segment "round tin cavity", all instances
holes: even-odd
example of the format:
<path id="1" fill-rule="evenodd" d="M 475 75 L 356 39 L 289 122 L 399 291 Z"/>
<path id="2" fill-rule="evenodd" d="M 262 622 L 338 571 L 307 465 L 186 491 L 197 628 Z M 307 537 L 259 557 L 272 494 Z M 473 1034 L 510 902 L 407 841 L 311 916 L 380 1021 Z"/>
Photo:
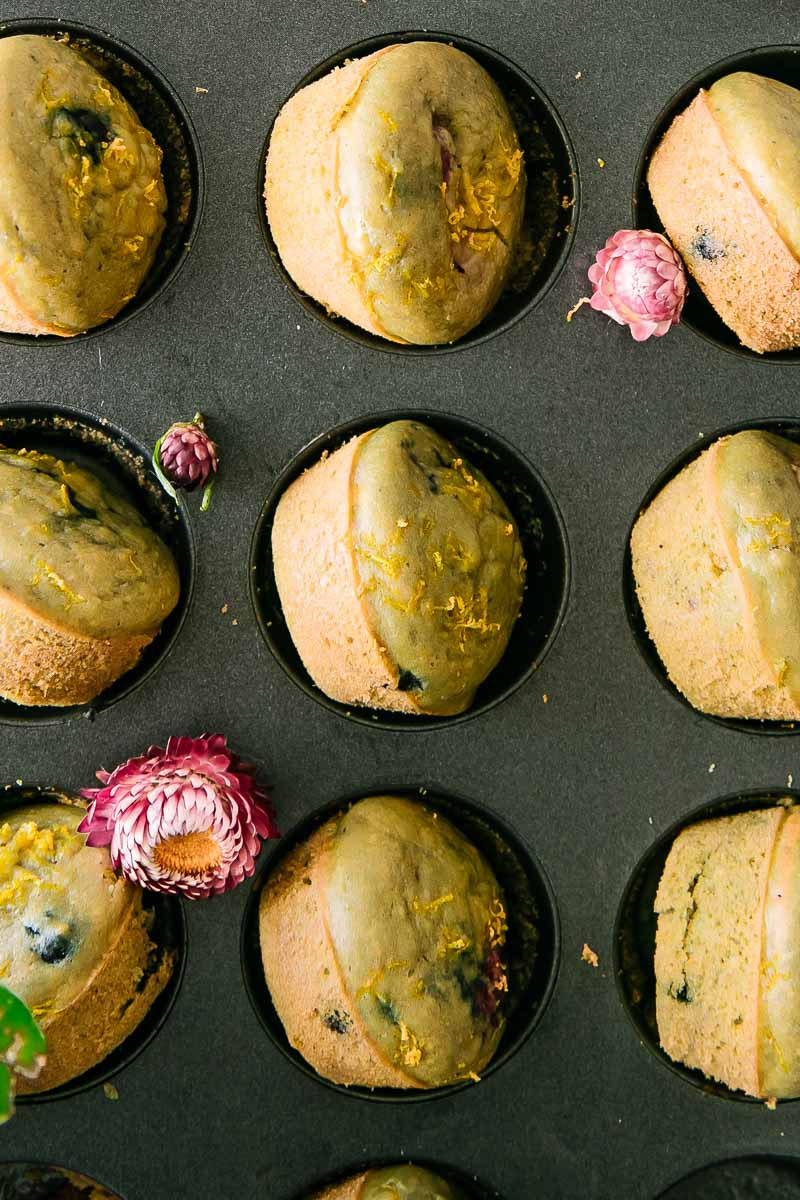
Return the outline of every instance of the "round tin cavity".
<path id="1" fill-rule="evenodd" d="M 67 338 L 46 334 L 38 336 L 0 331 L 0 340 L 27 346 L 61 345 L 81 341 L 120 326 L 150 306 L 175 280 L 186 261 L 201 222 L 204 194 L 204 174 L 200 145 L 188 112 L 178 94 L 160 72 L 132 47 L 101 30 L 69 20 L 23 18 L 3 22 L 0 26 L 0 38 L 29 33 L 67 41 L 122 93 L 163 152 L 162 171 L 168 202 L 165 228 L 153 265 L 135 295 L 115 317 L 82 333 Z"/>
<path id="2" fill-rule="evenodd" d="M 695 715 L 731 729 L 750 734 L 791 735 L 800 731 L 800 723 L 792 721 L 770 720 L 725 717 L 703 712 L 693 706 L 672 682 L 647 630 L 643 613 L 637 596 L 632 566 L 631 535 L 638 518 L 650 505 L 667 484 L 702 453 L 722 437 L 748 430 L 763 430 L 800 444 L 800 422 L 787 418 L 772 418 L 742 422 L 725 427 L 699 439 L 665 468 L 648 490 L 640 504 L 628 529 L 624 551 L 622 588 L 625 611 L 638 651 L 665 690 Z"/>
<path id="3" fill-rule="evenodd" d="M 142 890 L 143 908 L 152 914 L 152 924 L 149 933 L 158 953 L 152 969 L 157 969 L 167 955 L 172 956 L 173 964 L 169 980 L 138 1025 L 121 1044 L 106 1057 L 81 1075 L 47 1091 L 17 1095 L 17 1105 L 38 1104 L 77 1095 L 103 1083 L 120 1072 L 137 1058 L 154 1039 L 165 1023 L 182 985 L 185 968 L 187 939 L 185 918 L 180 898 Z M 9 810 L 23 806 L 51 803 L 68 803 L 84 808 L 85 804 L 78 796 L 59 788 L 21 783 L 0 786 L 0 817 Z"/>
<path id="4" fill-rule="evenodd" d="M 800 1159 L 784 1156 L 759 1154 L 750 1156 L 730 1159 L 699 1168 L 672 1185 L 659 1195 L 659 1200 L 731 1200 L 734 1196 L 745 1200 L 789 1200 L 800 1195 Z"/>
<path id="5" fill-rule="evenodd" d="M 388 341 L 328 312 L 324 306 L 299 289 L 282 263 L 269 226 L 263 195 L 267 157 L 274 119 L 259 159 L 256 193 L 257 212 L 266 248 L 276 271 L 296 301 L 327 328 L 357 344 L 390 353 L 426 355 L 446 353 L 482 343 L 508 329 L 538 305 L 556 281 L 569 255 L 577 227 L 580 199 L 578 162 L 567 130 L 553 103 L 539 86 L 515 64 L 496 51 L 474 41 L 446 33 L 413 30 L 370 38 L 340 50 L 309 71 L 286 99 L 352 59 L 361 58 L 389 45 L 418 41 L 446 42 L 474 58 L 496 82 L 510 107 L 526 162 L 529 177 L 522 236 L 527 250 L 493 310 L 478 325 L 456 342 L 434 346 L 401 344 Z"/>
<path id="6" fill-rule="evenodd" d="M 319 1200 L 324 1195 L 327 1200 L 334 1200 L 329 1195 L 328 1189 L 335 1188 L 337 1184 L 345 1185 L 353 1179 L 368 1171 L 401 1165 L 413 1165 L 430 1171 L 458 1190 L 458 1200 L 503 1200 L 501 1194 L 481 1181 L 459 1169 L 430 1160 L 414 1156 L 413 1160 L 390 1160 L 386 1159 L 362 1162 L 354 1165 L 343 1173 L 339 1172 L 327 1176 L 313 1187 L 305 1190 L 297 1196 L 297 1200 Z"/>
<path id="7" fill-rule="evenodd" d="M 89 1197 L 93 1200 L 121 1200 L 117 1193 L 112 1192 L 96 1181 L 81 1173 L 62 1167 L 38 1164 L 13 1162 L 0 1164 L 0 1195 L 6 1200 L 80 1200 L 84 1197 Z"/>
<path id="8" fill-rule="evenodd" d="M 632 198 L 632 220 L 634 228 L 666 232 L 653 204 L 647 182 L 647 174 L 651 157 L 676 117 L 685 110 L 701 89 L 707 89 L 722 77 L 737 71 L 750 71 L 800 89 L 800 47 L 778 45 L 761 47 L 732 55 L 713 64 L 693 77 L 674 94 L 658 115 L 648 132 L 634 171 Z M 699 285 L 689 280 L 689 291 L 681 318 L 681 323 L 709 343 L 740 357 L 761 362 L 782 363 L 800 362 L 800 348 L 760 354 L 742 345 L 737 336 L 722 320 L 706 298 Z"/>
<path id="9" fill-rule="evenodd" d="M 465 418 L 423 410 L 403 410 L 359 417 L 317 437 L 297 454 L 278 476 L 263 506 L 254 531 L 250 551 L 250 595 L 260 630 L 275 660 L 298 687 L 329 710 L 367 727 L 394 730 L 432 730 L 463 722 L 491 709 L 514 693 L 541 666 L 564 620 L 568 602 L 571 571 L 566 529 L 557 504 L 545 481 L 525 457 L 497 434 Z M 472 708 L 455 716 L 426 716 L 345 705 L 326 696 L 314 683 L 300 659 L 283 616 L 274 574 L 271 543 L 272 527 L 278 502 L 289 485 L 324 455 L 333 453 L 353 437 L 394 420 L 421 420 L 450 441 L 497 488 L 517 522 L 528 571 L 521 611 L 502 659 L 478 689 Z"/>
<path id="10" fill-rule="evenodd" d="M 90 704 L 71 706 L 25 706 L 0 698 L 0 724 L 50 724 L 79 714 L 91 718 L 133 692 L 155 672 L 175 644 L 192 600 L 195 571 L 194 542 L 188 510 L 182 498 L 177 505 L 165 494 L 151 466 L 150 453 L 141 443 L 106 419 L 73 409 L 40 405 L 10 405 L 0 408 L 0 447 L 34 450 L 72 462 L 86 469 L 131 502 L 172 551 L 179 571 L 181 590 L 179 601 L 152 642 L 145 648 L 137 664 Z"/>
<path id="11" fill-rule="evenodd" d="M 341 1085 L 324 1078 L 290 1045 L 264 977 L 259 935 L 259 901 L 265 881 L 291 851 L 327 821 L 361 799 L 371 795 L 398 795 L 419 801 L 448 818 L 485 856 L 503 889 L 506 901 L 508 932 L 503 952 L 508 980 L 508 999 L 505 1009 L 507 1025 L 495 1055 L 481 1075 L 482 1080 L 495 1073 L 520 1050 L 541 1019 L 554 989 L 560 958 L 560 929 L 554 893 L 542 866 L 509 825 L 487 809 L 461 797 L 443 792 L 435 786 L 411 789 L 407 786 L 382 786 L 362 791 L 327 805 L 299 822 L 266 858 L 252 884 L 244 912 L 240 948 L 245 985 L 255 1012 L 268 1036 L 285 1057 L 309 1077 L 343 1095 L 381 1102 L 414 1103 L 449 1096 L 475 1084 L 470 1080 L 430 1089 L 374 1088 Z"/>
<path id="12" fill-rule="evenodd" d="M 656 984 L 654 960 L 657 922 L 654 905 L 659 884 L 670 849 L 678 835 L 687 827 L 711 819 L 800 801 L 800 792 L 783 788 L 755 790 L 729 795 L 704 805 L 673 825 L 650 846 L 635 868 L 623 894 L 615 921 L 613 941 L 614 972 L 620 997 L 638 1038 L 656 1058 L 677 1075 L 708 1095 L 755 1105 L 763 1105 L 764 1101 L 734 1090 L 673 1059 L 661 1048 L 656 1017 Z M 795 1102 L 781 1099 L 780 1105 Z"/>

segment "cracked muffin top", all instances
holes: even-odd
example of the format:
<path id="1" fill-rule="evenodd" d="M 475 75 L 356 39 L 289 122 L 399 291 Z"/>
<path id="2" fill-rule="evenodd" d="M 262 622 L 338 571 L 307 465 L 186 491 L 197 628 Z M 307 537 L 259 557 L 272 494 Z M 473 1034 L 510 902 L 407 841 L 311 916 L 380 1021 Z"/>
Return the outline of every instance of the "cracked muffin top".
<path id="1" fill-rule="evenodd" d="M 88 471 L 48 455 L 0 449 L 0 590 L 30 611 L 64 629 L 87 636 L 103 637 L 154 633 L 178 601 L 179 591 L 178 571 L 170 551 L 129 502 L 104 485 Z"/>
<path id="2" fill-rule="evenodd" d="M 506 101 L 492 79 L 472 57 L 439 41 L 389 46 L 336 70 L 292 96 L 279 115 L 270 141 L 265 192 L 269 219 L 282 259 L 297 284 L 335 312 L 388 339 L 415 344 L 454 342 L 479 323 L 495 304 L 508 276 L 522 220 L 526 182 L 522 151 Z"/>
<path id="3" fill-rule="evenodd" d="M 500 887 L 486 860 L 449 821 L 416 802 L 397 796 L 375 796 L 362 800 L 334 822 L 321 882 L 327 927 L 347 992 L 351 995 L 367 1034 L 389 1060 L 397 1062 L 405 1073 L 427 1088 L 463 1079 L 481 1070 L 493 1056 L 503 1031 L 502 1002 L 507 984 L 500 957 L 506 933 L 504 902 Z"/>
<path id="4" fill-rule="evenodd" d="M 134 296 L 152 264 L 164 228 L 167 199 L 161 172 L 162 152 L 121 93 L 70 45 L 47 37 L 23 34 L 0 40 L 0 327 L 17 332 L 74 335 L 111 318 Z"/>
<path id="5" fill-rule="evenodd" d="M 77 998 L 114 944 L 120 925 L 139 892 L 113 872 L 107 849 L 87 847 L 85 837 L 76 830 L 85 810 L 76 805 L 53 803 L 11 809 L 0 824 L 0 970 L 4 984 L 23 999 L 43 1025 Z"/>
<path id="6" fill-rule="evenodd" d="M 497 664 L 505 648 L 520 609 L 526 566 L 515 521 L 494 486 L 459 454 L 451 443 L 428 427 L 413 421 L 396 421 L 364 435 L 353 473 L 352 535 L 357 575 L 376 636 L 399 669 L 398 687 L 414 699 L 422 712 L 445 714 L 461 712 L 471 704 L 476 689 Z"/>

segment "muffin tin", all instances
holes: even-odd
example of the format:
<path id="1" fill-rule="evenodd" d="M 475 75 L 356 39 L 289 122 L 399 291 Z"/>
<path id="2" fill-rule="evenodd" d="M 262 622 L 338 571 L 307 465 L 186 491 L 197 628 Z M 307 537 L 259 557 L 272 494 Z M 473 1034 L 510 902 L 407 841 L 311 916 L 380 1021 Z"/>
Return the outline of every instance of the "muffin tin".
<path id="1" fill-rule="evenodd" d="M 58 1163 L 102 1181 L 125 1200 L 218 1200 L 218 1196 L 299 1200 L 325 1180 L 405 1157 L 462 1172 L 483 1197 L 648 1200 L 702 1194 L 714 1200 L 751 1187 L 754 1169 L 795 1194 L 800 1150 L 800 1105 L 733 1102 L 688 1081 L 643 1047 L 647 1031 L 632 1026 L 615 974 L 616 916 L 637 866 L 668 831 L 720 797 L 789 790 L 800 776 L 799 740 L 705 719 L 659 687 L 629 632 L 621 583 L 630 521 L 664 465 L 700 448 L 713 430 L 795 418 L 797 381 L 790 355 L 765 373 L 750 354 L 729 354 L 683 327 L 643 345 L 586 307 L 565 320 L 588 286 L 585 271 L 607 236 L 630 221 L 631 179 L 665 98 L 728 56 L 797 39 L 795 16 L 777 2 L 748 7 L 677 0 L 651 18 L 632 0 L 592 0 L 575 14 L 556 4 L 450 6 L 439 0 L 324 0 L 301 14 L 285 0 L 244 0 L 223 13 L 209 4 L 101 6 L 97 0 L 74 0 L 69 14 L 156 65 L 197 130 L 209 192 L 203 220 L 177 282 L 128 321 L 129 309 L 104 332 L 51 346 L 46 354 L 30 339 L 0 345 L 0 418 L 70 408 L 143 456 L 170 422 L 202 409 L 224 452 L 212 509 L 199 517 L 194 496 L 187 501 L 198 549 L 194 595 L 171 652 L 148 677 L 113 703 L 54 725 L 31 719 L 0 727 L 0 781 L 41 781 L 76 792 L 106 769 L 172 734 L 220 731 L 270 779 L 287 843 L 319 810 L 393 783 L 472 801 L 514 835 L 551 885 L 561 925 L 557 980 L 534 1031 L 479 1083 L 423 1103 L 369 1102 L 320 1085 L 275 1045 L 250 1003 L 242 975 L 240 936 L 255 883 L 217 900 L 183 905 L 189 936 L 184 983 L 165 1022 L 135 1060 L 113 1064 L 116 1100 L 100 1086 L 44 1103 L 26 1103 L 3 1133 L 3 1161 Z M 540 302 L 488 340 L 476 336 L 451 353 L 378 354 L 370 340 L 341 338 L 295 303 L 268 262 L 255 200 L 259 156 L 275 113 L 311 67 L 370 39 L 422 25 L 470 40 L 515 63 L 551 100 L 567 133 L 582 198 L 579 228 L 560 274 Z M 261 637 L 250 595 L 249 545 L 264 501 L 303 445 L 340 427 L 409 412 L 490 430 L 552 490 L 569 544 L 570 601 L 550 651 L 508 698 L 463 723 L 443 722 L 425 737 L 345 719 L 316 703 L 281 670 Z M 8 0 L 3 18 L 38 19 L 28 4 Z M 584 942 L 600 956 L 597 969 L 581 958 Z"/>
<path id="2" fill-rule="evenodd" d="M 63 40 L 79 49 L 98 71 L 112 82 L 133 107 L 142 123 L 163 150 L 162 170 L 167 196 L 166 227 L 153 265 L 134 298 L 112 319 L 67 341 L 90 338 L 121 324 L 145 308 L 172 283 L 185 263 L 202 216 L 204 188 L 201 150 L 190 117 L 178 94 L 154 66 L 124 42 L 91 26 L 64 20 L 18 18 L 0 22 L 0 37 L 31 34 Z M 55 335 L 31 336 L 0 331 L 0 340 L 22 344 L 51 345 L 64 343 L 65 339 Z"/>

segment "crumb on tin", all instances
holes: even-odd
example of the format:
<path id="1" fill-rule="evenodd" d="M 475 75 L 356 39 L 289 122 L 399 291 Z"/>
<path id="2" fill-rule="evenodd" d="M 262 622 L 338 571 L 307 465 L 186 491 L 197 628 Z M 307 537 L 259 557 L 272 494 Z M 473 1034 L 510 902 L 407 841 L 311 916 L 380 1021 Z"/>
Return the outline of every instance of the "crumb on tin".
<path id="1" fill-rule="evenodd" d="M 584 943 L 581 954 L 581 959 L 595 969 L 599 967 L 599 957 L 595 951 L 586 943 Z"/>

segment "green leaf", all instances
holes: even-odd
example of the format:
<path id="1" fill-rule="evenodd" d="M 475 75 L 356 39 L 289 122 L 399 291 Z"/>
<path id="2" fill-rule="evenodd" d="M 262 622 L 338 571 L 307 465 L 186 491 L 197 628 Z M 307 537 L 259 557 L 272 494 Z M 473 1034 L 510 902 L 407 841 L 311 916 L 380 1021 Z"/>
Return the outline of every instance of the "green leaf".
<path id="1" fill-rule="evenodd" d="M 31 1078 L 36 1078 L 44 1065 L 47 1048 L 46 1038 L 32 1014 L 23 1001 L 8 989 L 0 985 L 0 1123 L 7 1121 L 14 1113 L 15 1073 Z"/>
<path id="2" fill-rule="evenodd" d="M 177 501 L 177 494 L 175 489 L 162 470 L 160 459 L 160 452 L 163 441 L 166 435 L 162 435 L 155 444 L 152 461 L 155 472 L 164 490 L 170 495 L 173 500 Z"/>

